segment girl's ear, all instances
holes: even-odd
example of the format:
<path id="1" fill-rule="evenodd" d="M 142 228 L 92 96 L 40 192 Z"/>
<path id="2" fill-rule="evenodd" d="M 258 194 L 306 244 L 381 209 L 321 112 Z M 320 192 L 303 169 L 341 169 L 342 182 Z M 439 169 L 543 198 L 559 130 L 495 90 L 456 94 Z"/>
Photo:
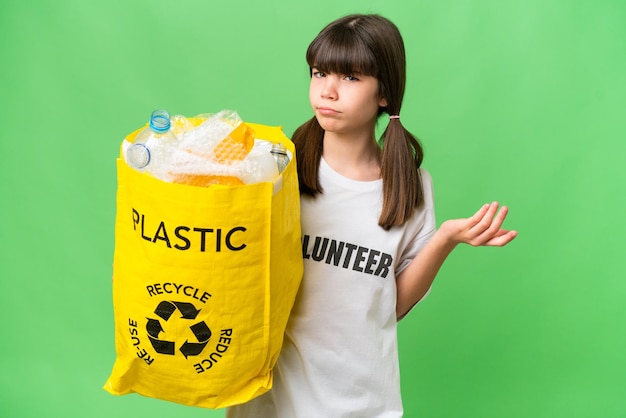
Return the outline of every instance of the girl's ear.
<path id="1" fill-rule="evenodd" d="M 382 97 L 381 97 L 379 101 L 379 107 L 383 107 L 381 108 L 387 107 L 388 104 L 386 98 Z"/>

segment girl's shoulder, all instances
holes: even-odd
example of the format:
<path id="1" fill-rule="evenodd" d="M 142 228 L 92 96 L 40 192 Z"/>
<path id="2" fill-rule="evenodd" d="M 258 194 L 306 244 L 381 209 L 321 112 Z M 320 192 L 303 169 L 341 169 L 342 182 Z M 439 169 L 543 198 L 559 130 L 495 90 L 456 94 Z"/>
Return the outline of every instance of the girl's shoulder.
<path id="1" fill-rule="evenodd" d="M 427 182 L 432 183 L 432 177 L 429 171 L 426 169 L 422 167 L 420 167 L 419 170 L 420 176 L 423 182 Z"/>
<path id="2" fill-rule="evenodd" d="M 434 208 L 434 195 L 433 180 L 431 175 L 427 169 L 420 167 L 419 170 L 421 182 L 422 190 L 424 198 L 424 208 Z"/>

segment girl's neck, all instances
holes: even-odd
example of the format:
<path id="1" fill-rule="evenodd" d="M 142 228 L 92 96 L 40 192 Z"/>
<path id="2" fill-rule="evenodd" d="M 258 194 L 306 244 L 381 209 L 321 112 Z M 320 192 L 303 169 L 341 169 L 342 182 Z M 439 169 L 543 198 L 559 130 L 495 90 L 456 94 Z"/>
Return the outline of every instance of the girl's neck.
<path id="1" fill-rule="evenodd" d="M 337 172 L 348 178 L 359 181 L 371 181 L 380 179 L 380 150 L 372 133 L 359 137 L 352 136 L 348 137 L 329 132 L 325 132 L 324 139 L 323 156 L 326 162 Z"/>

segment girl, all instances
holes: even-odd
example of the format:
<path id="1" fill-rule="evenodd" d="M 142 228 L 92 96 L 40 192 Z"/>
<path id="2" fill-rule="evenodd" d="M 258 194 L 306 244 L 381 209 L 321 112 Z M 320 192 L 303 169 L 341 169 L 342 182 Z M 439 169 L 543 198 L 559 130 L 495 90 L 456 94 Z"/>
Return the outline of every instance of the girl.
<path id="1" fill-rule="evenodd" d="M 501 229 L 508 210 L 496 203 L 486 204 L 470 218 L 445 221 L 436 231 L 431 177 L 421 166 L 423 154 L 419 143 L 402 125 L 400 116 L 405 84 L 405 52 L 401 35 L 393 23 L 379 15 L 350 15 L 329 23 L 310 44 L 306 56 L 311 72 L 310 101 L 315 116 L 294 132 L 301 193 L 304 269 L 303 282 L 286 331 L 284 345 L 274 372 L 273 389 L 246 404 L 231 408 L 226 415 L 231 418 L 270 418 L 399 417 L 403 415 L 396 338 L 396 323 L 425 295 L 444 260 L 459 243 L 504 246 L 516 236 L 516 232 Z M 379 148 L 375 136 L 375 124 L 385 113 L 390 118 Z"/>

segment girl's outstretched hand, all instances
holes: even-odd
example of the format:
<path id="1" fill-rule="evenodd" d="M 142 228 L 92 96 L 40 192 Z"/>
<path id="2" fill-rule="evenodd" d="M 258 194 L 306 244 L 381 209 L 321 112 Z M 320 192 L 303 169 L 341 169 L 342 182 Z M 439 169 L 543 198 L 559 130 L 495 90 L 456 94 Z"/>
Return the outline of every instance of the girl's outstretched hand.
<path id="1" fill-rule="evenodd" d="M 448 220 L 442 223 L 433 237 L 423 248 L 414 259 L 396 278 L 397 290 L 396 314 L 398 319 L 403 318 L 418 301 L 422 299 L 430 287 L 438 271 L 445 260 L 458 244 L 465 243 L 474 246 L 505 246 L 517 236 L 517 231 L 510 231 L 501 228 L 509 209 L 503 205 L 498 212 L 499 203 L 493 202 L 482 207 L 470 218 Z"/>
<path id="2" fill-rule="evenodd" d="M 514 239 L 517 235 L 517 231 L 502 229 L 501 227 L 508 213 L 508 207 L 502 206 L 498 212 L 499 202 L 493 202 L 490 204 L 485 204 L 471 217 L 464 219 L 458 219 L 448 220 L 442 223 L 439 229 L 447 238 L 451 244 L 455 245 L 461 243 L 465 243 L 474 246 L 504 246 Z"/>

